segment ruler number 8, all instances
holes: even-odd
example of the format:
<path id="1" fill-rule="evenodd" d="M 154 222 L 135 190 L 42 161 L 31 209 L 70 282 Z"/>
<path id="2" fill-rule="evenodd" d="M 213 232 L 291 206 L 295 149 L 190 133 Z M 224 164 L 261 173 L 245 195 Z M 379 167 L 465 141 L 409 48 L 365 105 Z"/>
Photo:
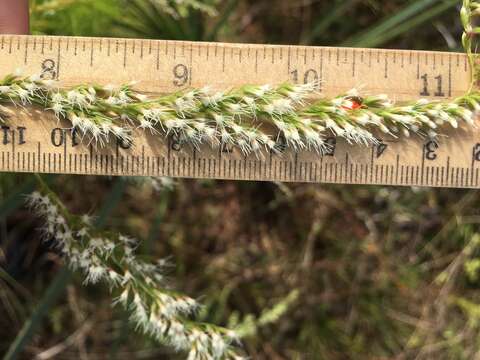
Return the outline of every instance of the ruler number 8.
<path id="1" fill-rule="evenodd" d="M 173 69 L 173 74 L 175 79 L 173 80 L 173 84 L 178 87 L 182 87 L 188 83 L 190 79 L 190 75 L 189 70 L 187 66 L 183 64 L 177 64 Z"/>

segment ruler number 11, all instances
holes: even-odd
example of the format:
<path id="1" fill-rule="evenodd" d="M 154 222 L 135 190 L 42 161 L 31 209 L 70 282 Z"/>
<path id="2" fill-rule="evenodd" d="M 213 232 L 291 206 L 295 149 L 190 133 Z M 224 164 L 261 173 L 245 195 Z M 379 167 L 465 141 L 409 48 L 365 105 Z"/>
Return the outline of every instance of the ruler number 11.
<path id="1" fill-rule="evenodd" d="M 442 75 L 439 75 L 433 79 L 437 80 L 436 81 L 437 88 L 435 93 L 434 94 L 435 97 L 443 97 L 446 95 L 443 91 L 443 80 Z M 420 93 L 421 96 L 431 96 L 431 94 L 429 90 L 429 78 L 428 74 L 424 74 L 421 78 L 423 81 L 423 88 L 421 92 Z"/>

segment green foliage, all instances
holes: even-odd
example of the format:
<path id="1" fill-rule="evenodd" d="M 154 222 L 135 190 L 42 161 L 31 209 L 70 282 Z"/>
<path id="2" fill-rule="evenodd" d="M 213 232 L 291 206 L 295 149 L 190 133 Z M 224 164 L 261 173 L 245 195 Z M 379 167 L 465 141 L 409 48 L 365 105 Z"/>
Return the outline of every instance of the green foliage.
<path id="1" fill-rule="evenodd" d="M 111 29 L 112 19 L 121 16 L 121 8 L 117 0 L 34 0 L 31 4 L 31 24 L 33 34 L 65 35 L 88 36 L 107 36 L 111 35 Z"/>
<path id="2" fill-rule="evenodd" d="M 44 34 L 88 36 L 112 36 L 127 37 L 160 38 L 176 40 L 201 40 L 208 37 L 214 39 L 224 25 L 232 11 L 232 5 L 226 5 L 224 10 L 217 11 L 215 7 L 216 0 L 205 1 L 189 0 L 95 0 L 35 0 L 32 5 L 32 25 L 34 33 Z M 213 26 L 206 26 L 212 17 L 219 17 Z"/>

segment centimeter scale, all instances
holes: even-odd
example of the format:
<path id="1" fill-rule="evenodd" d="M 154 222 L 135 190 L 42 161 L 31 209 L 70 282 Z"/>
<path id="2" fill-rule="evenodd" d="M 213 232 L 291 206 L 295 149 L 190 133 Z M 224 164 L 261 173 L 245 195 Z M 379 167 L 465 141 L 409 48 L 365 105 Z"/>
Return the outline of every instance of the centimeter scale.
<path id="1" fill-rule="evenodd" d="M 325 96 L 337 96 L 355 87 L 367 94 L 386 94 L 396 100 L 412 100 L 420 98 L 447 99 L 462 95 L 469 89 L 470 70 L 465 54 L 438 52 L 290 46 L 232 44 L 99 38 L 52 37 L 5 35 L 0 37 L 0 77 L 21 68 L 27 74 L 41 74 L 45 78 L 56 79 L 66 86 L 88 83 L 121 85 L 136 80 L 136 90 L 149 94 L 173 92 L 187 88 L 208 86 L 220 90 L 248 84 L 278 84 L 286 81 L 303 83 L 317 81 L 320 93 Z M 0 128 L 0 171 L 133 176 L 162 176 L 263 181 L 306 182 L 480 188 L 480 131 L 466 127 L 452 131 L 434 142 L 416 137 L 395 139 L 387 134 L 376 147 L 353 146 L 334 138 L 327 139 L 331 150 L 322 156 L 312 152 L 293 152 L 279 144 L 279 153 L 264 152 L 245 156 L 238 150 L 226 148 L 213 149 L 208 146 L 198 149 L 182 143 L 173 136 L 163 140 L 144 131 L 135 131 L 133 145 L 129 146 L 113 140 L 105 148 L 86 144 L 67 124 L 59 123 L 52 115 L 35 108 L 12 107 L 12 118 Z"/>

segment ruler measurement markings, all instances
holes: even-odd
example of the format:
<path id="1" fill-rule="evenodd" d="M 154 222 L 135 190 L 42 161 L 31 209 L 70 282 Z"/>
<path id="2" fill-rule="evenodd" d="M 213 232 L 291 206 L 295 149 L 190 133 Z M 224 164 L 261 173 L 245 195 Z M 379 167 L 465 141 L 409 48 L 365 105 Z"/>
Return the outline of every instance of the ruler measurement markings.
<path id="1" fill-rule="evenodd" d="M 28 52 L 29 48 L 28 47 L 29 43 L 28 38 L 25 39 L 24 52 L 24 65 L 27 65 L 28 61 Z"/>
<path id="2" fill-rule="evenodd" d="M 124 47 L 123 54 L 123 68 L 125 69 L 127 65 L 127 41 L 124 41 L 123 46 Z"/>
<path id="3" fill-rule="evenodd" d="M 389 53 L 385 52 L 384 57 L 384 78 L 386 79 L 388 78 L 389 66 L 388 58 L 388 54 Z"/>
<path id="4" fill-rule="evenodd" d="M 451 97 L 452 95 L 452 57 L 453 56 L 449 55 L 448 68 L 448 96 Z"/>
<path id="5" fill-rule="evenodd" d="M 90 42 L 90 67 L 93 67 L 94 63 L 94 49 L 95 45 L 93 39 Z"/>
<path id="6" fill-rule="evenodd" d="M 352 58 L 353 56 L 352 65 L 352 77 L 355 77 L 356 75 L 356 51 L 354 50 L 352 50 Z"/>
<path id="7" fill-rule="evenodd" d="M 222 48 L 222 70 L 223 74 L 225 72 L 226 62 L 226 48 L 224 45 Z"/>
<path id="8" fill-rule="evenodd" d="M 189 56 L 189 62 L 190 70 L 188 74 L 189 87 L 190 86 L 192 86 L 193 72 L 193 43 L 190 43 Z"/>
<path id="9" fill-rule="evenodd" d="M 77 49 L 78 51 L 78 40 L 76 37 L 74 40 L 74 56 L 77 56 L 78 54 Z"/>
<path id="10" fill-rule="evenodd" d="M 110 156 L 109 154 L 105 154 L 104 157 L 104 169 L 105 173 L 110 174 L 108 175 L 112 174 L 112 171 L 110 167 Z"/>

